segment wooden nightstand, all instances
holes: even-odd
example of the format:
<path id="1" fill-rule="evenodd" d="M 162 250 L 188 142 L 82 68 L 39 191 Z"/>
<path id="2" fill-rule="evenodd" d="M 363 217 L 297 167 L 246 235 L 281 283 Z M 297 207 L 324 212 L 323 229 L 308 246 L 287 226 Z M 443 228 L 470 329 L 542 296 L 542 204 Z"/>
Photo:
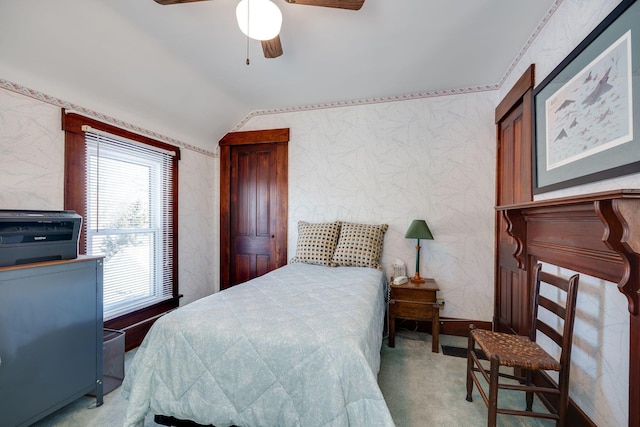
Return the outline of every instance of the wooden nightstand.
<path id="1" fill-rule="evenodd" d="M 425 283 L 414 283 L 410 282 L 400 285 L 390 285 L 389 318 L 389 338 L 388 345 L 393 348 L 395 345 L 395 319 L 399 318 L 411 320 L 419 320 L 423 321 L 430 320 L 432 323 L 432 352 L 439 352 L 439 315 L 440 303 L 438 302 L 436 294 L 438 289 L 434 279 L 426 279 Z"/>

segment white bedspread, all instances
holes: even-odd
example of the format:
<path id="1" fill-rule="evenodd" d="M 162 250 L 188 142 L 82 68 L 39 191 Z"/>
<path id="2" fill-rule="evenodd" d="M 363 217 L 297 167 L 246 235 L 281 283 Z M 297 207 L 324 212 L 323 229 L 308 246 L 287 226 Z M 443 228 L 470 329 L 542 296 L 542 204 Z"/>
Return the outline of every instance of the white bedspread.
<path id="1" fill-rule="evenodd" d="M 369 268 L 344 267 L 332 268 L 298 263 L 286 266 L 263 276 L 184 306 L 157 321 L 138 350 L 123 383 L 123 395 L 130 401 L 124 426 L 141 426 L 148 412 L 220 427 L 234 425 L 245 427 L 334 426 L 394 426 L 393 422 L 377 382 L 383 326 L 385 281 L 382 272 Z"/>

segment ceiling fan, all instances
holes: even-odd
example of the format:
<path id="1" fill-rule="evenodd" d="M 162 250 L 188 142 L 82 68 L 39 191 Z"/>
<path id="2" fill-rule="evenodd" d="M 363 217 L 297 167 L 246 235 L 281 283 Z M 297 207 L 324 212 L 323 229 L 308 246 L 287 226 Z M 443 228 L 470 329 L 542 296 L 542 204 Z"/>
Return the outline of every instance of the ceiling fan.
<path id="1" fill-rule="evenodd" d="M 334 8 L 353 10 L 359 10 L 362 6 L 365 0 L 285 0 L 287 3 Z M 273 38 L 265 40 L 261 40 L 264 56 L 267 58 L 275 58 L 281 56 L 283 52 L 279 34 Z M 155 2 L 161 5 L 167 5 L 203 1 L 209 1 L 207 0 L 155 0 Z M 242 31 L 246 34 L 245 30 Z"/>

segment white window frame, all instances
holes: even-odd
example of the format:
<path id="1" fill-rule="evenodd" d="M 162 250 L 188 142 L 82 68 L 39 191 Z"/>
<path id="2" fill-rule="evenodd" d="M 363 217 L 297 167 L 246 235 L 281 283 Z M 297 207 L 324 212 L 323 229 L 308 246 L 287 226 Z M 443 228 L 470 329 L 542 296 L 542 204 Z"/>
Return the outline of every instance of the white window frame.
<path id="1" fill-rule="evenodd" d="M 86 134 L 86 212 L 85 231 L 87 255 L 100 255 L 104 249 L 96 246 L 99 238 L 109 235 L 126 235 L 139 236 L 144 234 L 151 236 L 150 258 L 151 268 L 148 280 L 146 295 L 111 302 L 114 297 L 108 293 L 115 291 L 119 286 L 109 282 L 109 262 L 105 260 L 105 282 L 104 317 L 105 321 L 130 313 L 148 306 L 173 298 L 171 284 L 167 285 L 165 272 L 167 250 L 164 250 L 166 228 L 164 222 L 172 219 L 163 215 L 168 209 L 161 204 L 172 198 L 163 193 L 172 182 L 162 183 L 163 179 L 172 179 L 163 176 L 163 160 L 152 160 L 154 150 L 158 152 L 158 157 L 166 156 L 165 150 L 156 150 L 152 147 L 141 147 L 142 144 L 113 136 L 109 136 L 87 129 Z M 149 169 L 149 209 L 148 226 L 141 228 L 104 228 L 98 221 L 100 206 L 100 196 L 91 177 L 100 176 L 100 160 L 123 162 L 145 167 Z M 126 153 L 130 144 L 130 155 Z M 144 154 L 138 154 L 142 148 Z"/>

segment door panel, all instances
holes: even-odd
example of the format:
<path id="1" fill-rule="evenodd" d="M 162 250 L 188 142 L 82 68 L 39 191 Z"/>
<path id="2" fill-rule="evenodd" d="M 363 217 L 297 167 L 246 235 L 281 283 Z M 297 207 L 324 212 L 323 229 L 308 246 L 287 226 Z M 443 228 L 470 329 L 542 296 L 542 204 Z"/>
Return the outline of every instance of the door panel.
<path id="1" fill-rule="evenodd" d="M 220 288 L 223 289 L 259 276 L 286 264 L 287 220 L 287 180 L 288 164 L 287 155 L 288 129 L 272 129 L 274 130 L 239 132 L 228 133 L 220 142 L 220 246 Z"/>
<path id="2" fill-rule="evenodd" d="M 500 271 L 499 293 L 500 297 L 499 306 L 498 330 L 505 332 L 517 333 L 523 329 L 522 318 L 522 311 L 521 307 L 523 298 L 522 291 L 526 287 L 526 283 L 522 282 L 520 273 L 509 268 L 505 268 L 501 266 Z"/>
<path id="3" fill-rule="evenodd" d="M 507 232 L 507 223 L 501 213 L 496 213 L 498 252 L 497 278 L 501 281 L 497 284 L 497 301 L 500 305 L 497 309 L 496 329 L 503 332 L 521 333 L 523 314 L 521 308 L 523 293 L 522 287 L 526 287 L 526 282 L 521 279 L 521 272 L 513 255 L 516 249 L 515 241 Z M 520 188 L 522 184 L 522 179 L 519 174 L 521 170 L 521 160 L 522 128 L 521 124 L 523 111 L 521 102 L 513 111 L 498 124 L 500 130 L 499 134 L 498 165 L 501 179 L 498 184 L 498 205 L 509 205 L 521 201 Z"/>
<path id="4" fill-rule="evenodd" d="M 272 234 L 275 239 L 275 230 L 271 231 L 272 219 L 275 215 L 276 207 L 272 202 L 277 199 L 276 172 L 276 147 L 271 144 L 258 144 L 235 147 L 231 148 L 231 165 L 232 171 L 236 168 L 236 174 L 232 172 L 231 185 L 231 255 L 230 261 L 232 265 L 231 271 L 235 273 L 230 278 L 231 285 L 259 276 L 275 268 L 272 240 Z"/>
<path id="5" fill-rule="evenodd" d="M 236 255 L 234 259 L 234 267 L 235 267 L 233 276 L 234 280 L 240 283 L 244 281 L 250 280 L 250 271 L 251 261 L 250 256 L 246 255 Z"/>
<path id="6" fill-rule="evenodd" d="M 260 276 L 267 273 L 272 270 L 271 265 L 272 259 L 271 261 L 271 256 L 266 256 L 258 255 L 256 259 L 256 276 Z"/>
<path id="7" fill-rule="evenodd" d="M 497 165 L 496 202 L 498 206 L 524 202 L 532 200 L 532 152 L 532 136 L 531 97 L 533 86 L 533 66 L 531 66 L 501 103 L 496 110 L 497 138 Z M 500 213 L 496 213 L 496 248 L 494 328 L 499 331 L 526 335 L 528 331 L 529 294 L 526 271 L 520 270 L 513 255 L 516 249 L 515 241 L 507 232 L 507 221 Z"/>

